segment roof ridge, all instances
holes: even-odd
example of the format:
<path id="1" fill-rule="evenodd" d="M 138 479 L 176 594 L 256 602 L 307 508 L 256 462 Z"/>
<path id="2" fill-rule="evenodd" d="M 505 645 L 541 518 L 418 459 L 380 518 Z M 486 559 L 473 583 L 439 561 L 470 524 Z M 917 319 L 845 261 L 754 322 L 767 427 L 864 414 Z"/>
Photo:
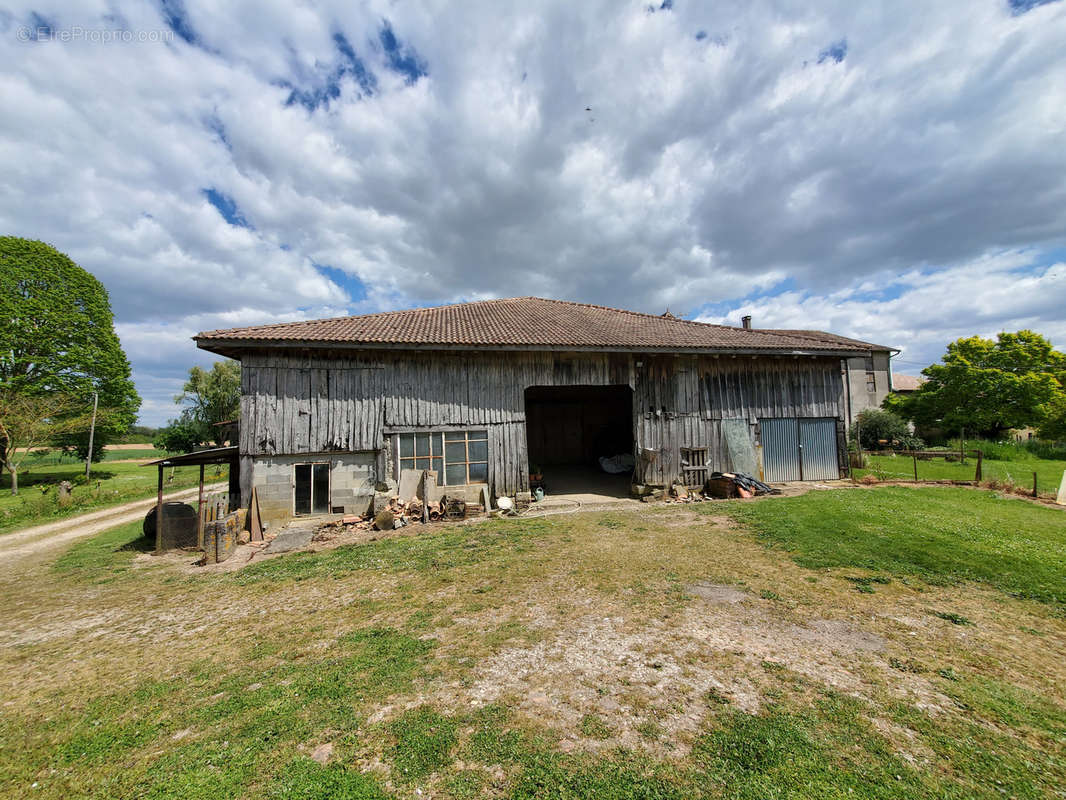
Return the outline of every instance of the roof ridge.
<path id="1" fill-rule="evenodd" d="M 664 317 L 663 315 L 618 308 L 598 304 L 530 296 L 531 297 L 507 298 L 512 300 L 531 299 L 549 303 L 554 303 L 592 308 L 630 315 L 674 322 L 679 322 L 704 327 L 738 330 L 750 330 L 740 327 L 714 323 L 710 323 L 676 317 Z"/>

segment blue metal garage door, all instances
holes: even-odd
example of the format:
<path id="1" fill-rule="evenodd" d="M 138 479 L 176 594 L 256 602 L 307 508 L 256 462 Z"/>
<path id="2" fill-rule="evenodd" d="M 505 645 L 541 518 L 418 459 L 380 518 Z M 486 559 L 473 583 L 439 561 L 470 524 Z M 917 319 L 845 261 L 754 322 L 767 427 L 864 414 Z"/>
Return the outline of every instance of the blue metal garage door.
<path id="1" fill-rule="evenodd" d="M 831 480 L 839 477 L 839 470 L 836 437 L 836 420 L 831 418 L 782 418 L 760 420 L 762 438 L 765 481 L 776 482 L 802 480 Z"/>

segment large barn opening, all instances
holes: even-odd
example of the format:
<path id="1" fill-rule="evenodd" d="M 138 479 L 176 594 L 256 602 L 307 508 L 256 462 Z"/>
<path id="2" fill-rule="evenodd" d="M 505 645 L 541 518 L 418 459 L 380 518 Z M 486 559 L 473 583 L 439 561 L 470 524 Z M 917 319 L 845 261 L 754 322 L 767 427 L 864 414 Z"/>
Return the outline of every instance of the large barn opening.
<path id="1" fill-rule="evenodd" d="M 632 470 L 611 474 L 601 467 L 600 459 L 633 454 L 632 389 L 628 386 L 535 386 L 525 389 L 525 400 L 528 456 L 531 474 L 541 474 L 544 492 L 551 497 L 591 495 L 614 497 L 628 497 Z M 536 480 L 530 488 L 536 490 Z"/>

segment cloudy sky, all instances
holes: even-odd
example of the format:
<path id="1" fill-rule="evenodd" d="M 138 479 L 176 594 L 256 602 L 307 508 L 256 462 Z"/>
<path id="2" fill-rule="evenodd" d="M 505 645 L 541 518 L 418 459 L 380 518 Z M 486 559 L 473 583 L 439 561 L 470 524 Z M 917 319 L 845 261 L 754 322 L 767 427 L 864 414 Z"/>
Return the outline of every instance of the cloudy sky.
<path id="1" fill-rule="evenodd" d="M 188 338 L 199 330 L 530 293 L 733 324 L 749 312 L 759 327 L 818 327 L 900 347 L 896 371 L 916 373 L 956 337 L 1030 326 L 1066 346 L 1066 1 L 976 0 L 871 3 L 776 0 L 629 2 L 497 2 L 326 2 L 186 0 L 147 2 L 44 0 L 32 5 L 0 4 L 0 232 L 50 241 L 105 282 L 144 403 L 141 421 L 157 425 L 176 413 L 171 401 L 189 365 L 211 363 Z"/>

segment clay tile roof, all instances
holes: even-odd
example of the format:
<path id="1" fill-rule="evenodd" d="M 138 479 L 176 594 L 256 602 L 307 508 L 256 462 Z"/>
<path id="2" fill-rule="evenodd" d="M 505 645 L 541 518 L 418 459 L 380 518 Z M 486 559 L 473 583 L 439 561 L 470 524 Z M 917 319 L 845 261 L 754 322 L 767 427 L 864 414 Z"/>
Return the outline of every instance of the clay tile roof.
<path id="1" fill-rule="evenodd" d="M 264 346 L 390 345 L 420 347 L 552 348 L 662 350 L 818 351 L 847 352 L 891 349 L 816 331 L 751 330 L 585 304 L 532 297 L 522 297 L 336 318 L 209 331 L 194 337 L 200 347 L 209 350 Z"/>
<path id="2" fill-rule="evenodd" d="M 917 391 L 927 379 L 923 377 L 894 373 L 892 375 L 892 388 L 896 391 Z"/>

